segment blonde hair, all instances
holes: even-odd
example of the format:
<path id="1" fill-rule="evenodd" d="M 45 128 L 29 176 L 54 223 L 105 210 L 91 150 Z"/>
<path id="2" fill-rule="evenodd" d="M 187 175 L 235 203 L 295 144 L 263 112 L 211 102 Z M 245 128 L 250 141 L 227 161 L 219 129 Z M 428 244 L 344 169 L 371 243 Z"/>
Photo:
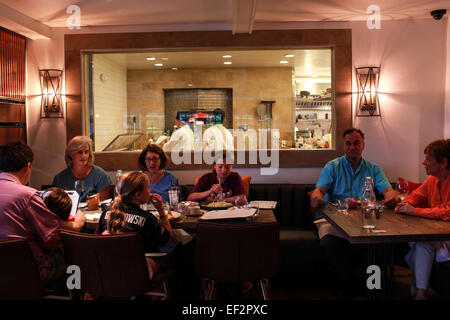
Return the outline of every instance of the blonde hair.
<path id="1" fill-rule="evenodd" d="M 149 181 L 147 175 L 141 172 L 134 171 L 132 172 L 128 172 L 122 175 L 116 187 L 118 195 L 114 200 L 111 208 L 106 217 L 108 233 L 114 234 L 124 230 L 125 226 L 125 219 L 127 207 L 132 203 L 133 198 L 137 192 L 142 192 L 145 188 L 149 186 Z"/>
<path id="2" fill-rule="evenodd" d="M 73 164 L 72 157 L 73 154 L 77 152 L 81 149 L 86 146 L 88 146 L 89 150 L 88 166 L 92 166 L 94 163 L 94 157 L 92 145 L 92 141 L 89 137 L 85 136 L 76 136 L 70 140 L 66 148 L 65 153 L 65 161 L 68 168 L 72 168 Z"/>

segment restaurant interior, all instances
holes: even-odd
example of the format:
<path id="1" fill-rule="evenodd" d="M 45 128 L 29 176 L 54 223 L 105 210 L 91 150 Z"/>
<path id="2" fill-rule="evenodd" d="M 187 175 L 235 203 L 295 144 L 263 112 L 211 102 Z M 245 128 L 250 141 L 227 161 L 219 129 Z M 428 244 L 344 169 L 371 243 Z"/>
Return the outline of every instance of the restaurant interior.
<path id="1" fill-rule="evenodd" d="M 450 138 L 450 26 L 447 13 L 429 14 L 440 9 L 450 10 L 449 0 L 395 0 L 374 2 L 366 0 L 297 1 L 293 0 L 217 0 L 127 1 L 97 0 L 73 2 L 65 0 L 0 0 L 1 64 L 0 109 L 0 145 L 20 140 L 32 148 L 34 156 L 29 185 L 38 190 L 51 184 L 55 175 L 66 167 L 64 156 L 68 140 L 83 134 L 92 139 L 96 165 L 104 169 L 115 186 L 117 172 L 138 170 L 138 155 L 147 144 L 168 140 L 176 128 L 175 115 L 179 112 L 194 134 L 194 142 L 202 139 L 202 132 L 220 122 L 234 133 L 234 171 L 252 178 L 247 193 L 249 201 L 274 201 L 278 204 L 271 214 L 279 224 L 278 271 L 271 275 L 270 300 L 335 300 L 333 275 L 319 244 L 308 197 L 327 162 L 344 154 L 343 132 L 350 127 L 360 128 L 365 134 L 364 158 L 379 165 L 393 187 L 399 178 L 420 184 L 428 177 L 422 165 L 424 149 L 432 140 Z M 185 201 L 196 179 L 211 170 L 211 165 L 196 146 L 181 165 L 170 159 L 166 169 L 177 177 Z M 410 295 L 411 272 L 402 257 L 407 251 L 406 241 L 394 245 L 393 277 L 389 299 L 407 300 Z M 450 298 L 450 266 L 447 262 L 445 284 L 432 287 L 432 299 Z M 265 295 L 262 282 L 239 296 L 244 300 L 261 300 Z M 224 119 L 214 118 L 216 108 L 226 111 Z M 449 241 L 450 226 L 443 225 Z M 370 299 L 364 291 L 357 299 Z"/>

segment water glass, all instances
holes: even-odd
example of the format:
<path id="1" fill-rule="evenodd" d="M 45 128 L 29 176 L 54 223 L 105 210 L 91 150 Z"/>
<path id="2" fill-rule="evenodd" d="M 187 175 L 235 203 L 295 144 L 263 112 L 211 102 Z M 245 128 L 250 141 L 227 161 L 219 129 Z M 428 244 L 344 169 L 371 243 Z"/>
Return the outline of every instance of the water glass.
<path id="1" fill-rule="evenodd" d="M 242 207 L 246 208 L 248 205 L 247 199 L 244 197 L 243 197 L 240 196 L 235 199 L 235 204 L 237 208 L 242 208 Z"/>
<path id="2" fill-rule="evenodd" d="M 169 198 L 170 208 L 174 209 L 177 208 L 179 200 L 178 193 L 178 187 L 174 186 L 172 186 L 170 190 L 168 192 Z"/>
<path id="3" fill-rule="evenodd" d="M 403 180 L 399 180 L 399 181 L 396 186 L 396 188 L 399 194 L 399 196 L 402 202 L 405 199 L 408 194 L 409 189 L 408 182 Z"/>
<path id="4" fill-rule="evenodd" d="M 74 186 L 74 188 L 78 194 L 82 197 L 85 191 L 85 189 L 84 180 L 76 180 Z"/>
<path id="5" fill-rule="evenodd" d="M 381 203 L 377 204 L 376 218 L 379 219 L 381 215 L 384 211 L 385 207 L 382 203 Z"/>
<path id="6" fill-rule="evenodd" d="M 362 227 L 365 229 L 374 229 L 376 226 L 377 206 L 363 206 L 365 207 L 361 207 Z"/>
<path id="7" fill-rule="evenodd" d="M 346 214 L 349 207 L 348 202 L 345 200 L 341 199 L 337 199 L 337 210 L 339 213 Z"/>

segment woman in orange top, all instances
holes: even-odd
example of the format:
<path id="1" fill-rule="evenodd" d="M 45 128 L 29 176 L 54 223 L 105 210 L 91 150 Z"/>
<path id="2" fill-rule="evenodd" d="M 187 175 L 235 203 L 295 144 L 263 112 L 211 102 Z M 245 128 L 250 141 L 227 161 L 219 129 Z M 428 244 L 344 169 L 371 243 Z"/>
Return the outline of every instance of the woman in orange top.
<path id="1" fill-rule="evenodd" d="M 450 139 L 444 139 L 432 142 L 424 149 L 425 157 L 423 164 L 426 171 L 429 176 L 422 185 L 405 198 L 403 202 L 399 203 L 395 209 L 395 212 L 422 217 L 450 221 Z M 433 261 L 442 262 L 450 260 L 450 241 L 441 241 L 439 242 L 414 242 L 410 243 L 411 250 L 405 258 L 413 272 L 411 287 L 411 292 L 415 299 L 426 299 L 429 282 Z"/>

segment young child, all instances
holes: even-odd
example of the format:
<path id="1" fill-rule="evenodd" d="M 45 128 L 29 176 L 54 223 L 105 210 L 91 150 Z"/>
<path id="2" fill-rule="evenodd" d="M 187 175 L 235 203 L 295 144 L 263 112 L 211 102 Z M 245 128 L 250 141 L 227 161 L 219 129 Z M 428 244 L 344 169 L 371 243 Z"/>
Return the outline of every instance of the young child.
<path id="1" fill-rule="evenodd" d="M 56 187 L 52 187 L 44 191 L 42 195 L 43 200 L 49 210 L 58 216 L 65 221 L 68 221 L 72 206 L 72 201 L 69 195 L 61 188 Z"/>
<path id="2" fill-rule="evenodd" d="M 161 197 L 157 194 L 151 194 L 147 175 L 141 172 L 126 172 L 121 178 L 116 187 L 118 195 L 114 200 L 109 210 L 106 214 L 106 225 L 107 229 L 103 234 L 113 234 L 127 232 L 138 232 L 141 236 L 143 241 L 145 252 L 159 252 L 159 248 L 167 244 L 172 239 L 172 230 L 169 220 L 169 215 L 165 212 Z M 158 211 L 160 219 L 159 221 L 154 215 L 141 209 L 140 205 L 150 202 L 150 200 Z M 151 258 L 147 258 L 149 268 L 150 278 L 159 268 L 161 264 Z"/>

